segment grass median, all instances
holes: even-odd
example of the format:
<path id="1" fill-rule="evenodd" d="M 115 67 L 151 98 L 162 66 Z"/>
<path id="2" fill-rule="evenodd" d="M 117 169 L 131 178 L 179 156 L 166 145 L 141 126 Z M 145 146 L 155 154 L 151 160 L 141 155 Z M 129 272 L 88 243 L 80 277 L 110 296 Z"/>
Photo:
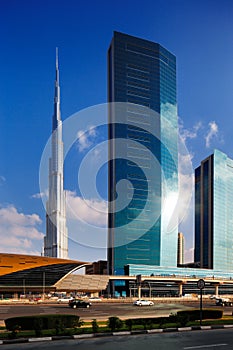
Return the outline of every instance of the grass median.
<path id="1" fill-rule="evenodd" d="M 200 321 L 191 319 L 194 315 L 193 313 L 186 317 L 182 314 L 183 318 L 178 314 L 172 314 L 168 317 L 146 318 L 122 320 L 117 317 L 111 317 L 105 321 L 99 321 L 95 319 L 91 321 L 85 322 L 79 319 L 79 323 L 67 328 L 59 324 L 59 327 L 51 329 L 40 329 L 40 336 L 68 336 L 95 333 L 108 333 L 120 331 L 131 331 L 155 329 L 161 329 L 200 326 Z M 16 324 L 11 329 L 7 329 L 1 326 L 0 333 L 0 340 L 8 339 L 36 337 L 38 336 L 38 330 L 25 330 Z M 203 319 L 202 324 L 203 326 L 224 325 L 233 325 L 233 316 L 222 316 L 221 318 L 213 319 Z"/>

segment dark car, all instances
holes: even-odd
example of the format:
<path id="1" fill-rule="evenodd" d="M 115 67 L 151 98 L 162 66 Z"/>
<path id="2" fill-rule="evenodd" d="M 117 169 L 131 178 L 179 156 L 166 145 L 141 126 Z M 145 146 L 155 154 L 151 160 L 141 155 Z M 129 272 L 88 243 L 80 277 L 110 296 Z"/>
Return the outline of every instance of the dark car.
<path id="1" fill-rule="evenodd" d="M 216 298 L 216 305 L 221 306 L 233 306 L 233 303 L 230 299 L 226 298 Z"/>
<path id="2" fill-rule="evenodd" d="M 88 308 L 92 305 L 90 304 L 92 303 L 81 300 L 77 299 L 72 299 L 74 300 L 69 300 L 69 307 L 74 308 Z"/>

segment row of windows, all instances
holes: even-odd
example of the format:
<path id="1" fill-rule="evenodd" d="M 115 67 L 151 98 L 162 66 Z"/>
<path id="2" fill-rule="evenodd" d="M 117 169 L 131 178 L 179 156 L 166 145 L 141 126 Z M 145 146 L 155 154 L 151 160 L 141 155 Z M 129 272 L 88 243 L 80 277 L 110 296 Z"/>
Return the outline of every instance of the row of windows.
<path id="1" fill-rule="evenodd" d="M 141 98 L 146 99 L 150 99 L 151 97 L 151 95 L 147 93 L 141 92 L 143 91 L 128 90 L 127 91 L 127 95 L 132 96 L 140 97 Z"/>
<path id="2" fill-rule="evenodd" d="M 141 194 L 146 195 L 149 193 L 151 193 L 151 186 L 149 189 L 145 183 L 145 186 L 141 186 L 141 183 L 139 187 L 138 184 L 135 184 L 135 181 L 133 186 L 131 182 L 130 185 L 128 182 L 127 188 L 131 190 L 134 190 L 136 194 L 137 193 Z"/>
<path id="3" fill-rule="evenodd" d="M 127 162 L 127 165 L 133 167 L 139 167 L 145 169 L 151 169 L 151 165 L 150 162 L 142 162 L 142 160 L 138 160 L 136 164 L 130 161 Z"/>
<path id="4" fill-rule="evenodd" d="M 127 124 L 127 130 L 130 131 L 136 132 L 137 134 L 139 133 L 143 134 L 150 135 L 150 131 L 149 133 L 147 130 L 140 128 L 136 126 L 130 125 Z"/>
<path id="5" fill-rule="evenodd" d="M 140 107 L 135 108 L 135 106 L 127 105 L 127 112 L 131 114 L 129 115 L 139 115 L 145 117 L 149 117 L 151 116 L 150 112 L 145 109 L 146 108 Z"/>
<path id="6" fill-rule="evenodd" d="M 146 194 L 151 193 L 151 186 L 149 189 L 147 186 L 143 187 L 141 186 L 137 186 L 139 185 L 134 183 L 134 186 L 133 186 L 129 184 L 128 183 L 128 187 L 127 188 L 131 190 L 134 190 L 136 194 L 137 193 L 142 193 Z"/>
<path id="7" fill-rule="evenodd" d="M 148 57 L 154 59 L 159 60 L 165 64 L 168 65 L 169 61 L 168 60 L 165 56 L 159 55 L 159 57 L 155 57 L 154 55 L 143 52 L 138 52 L 140 51 L 136 48 L 137 49 L 133 49 L 131 46 L 130 50 L 127 46 L 126 51 L 131 52 L 135 54 L 142 55 L 140 56 Z"/>
<path id="8" fill-rule="evenodd" d="M 128 102 L 136 104 L 145 106 L 150 108 L 150 104 L 149 102 L 141 101 L 136 98 L 132 97 L 127 97 L 127 101 L 125 102 Z"/>
<path id="9" fill-rule="evenodd" d="M 128 72 L 127 75 L 127 77 L 131 78 L 130 77 L 141 81 L 148 82 L 150 81 L 149 77 L 146 76 L 142 74 L 139 75 L 139 74 L 132 72 Z"/>
<path id="10" fill-rule="evenodd" d="M 167 82 L 160 81 L 160 89 L 161 93 L 163 92 L 164 94 L 164 91 L 168 91 L 172 94 L 176 94 L 176 86 L 171 82 L 170 84 L 167 80 Z"/>
<path id="11" fill-rule="evenodd" d="M 151 249 L 147 246 L 149 245 L 147 244 L 143 246 L 139 245 L 141 246 L 138 245 L 137 247 L 132 246 L 128 246 L 125 248 L 129 251 L 148 251 Z"/>
<path id="12" fill-rule="evenodd" d="M 140 153 L 144 153 L 146 154 L 150 152 L 151 152 L 151 148 L 150 146 L 152 145 L 146 145 L 146 148 L 144 144 L 143 146 L 143 143 L 132 143 L 131 141 L 127 141 L 127 149 L 130 150 L 137 152 L 143 151 Z M 141 133 L 141 135 L 148 135 L 148 136 L 151 134 L 147 134 L 146 131 L 143 133 Z M 136 136 L 139 135 L 138 133 L 135 133 Z M 130 139 L 128 136 L 128 140 L 131 140 L 131 136 Z"/>
<path id="13" fill-rule="evenodd" d="M 130 43 L 126 43 L 126 50 L 135 50 L 140 53 L 147 53 L 148 55 L 152 55 L 154 57 L 159 57 L 159 51 L 154 49 L 150 48 L 147 46 L 138 45 Z"/>
<path id="14" fill-rule="evenodd" d="M 140 215 L 139 214 L 136 218 L 135 215 L 130 215 L 130 212 L 127 217 L 131 222 L 131 220 L 135 220 L 140 221 L 144 223 L 149 223 L 147 222 L 151 221 L 151 213 L 147 213 L 149 214 L 145 216 L 146 215 L 141 214 L 142 213 L 144 212 L 141 211 Z"/>
<path id="15" fill-rule="evenodd" d="M 172 89 L 172 87 L 167 85 L 165 86 L 161 86 L 160 92 L 161 94 L 161 98 L 165 95 L 166 97 L 173 98 L 175 103 L 176 99 L 176 89 Z"/>
<path id="16" fill-rule="evenodd" d="M 150 168 L 150 162 L 151 162 L 150 158 L 146 157 L 148 158 L 141 156 L 143 155 L 138 155 L 138 157 L 135 153 L 135 155 L 130 154 L 126 156 L 128 157 L 127 158 L 132 162 L 136 164 L 135 166 L 139 166 L 146 167 Z"/>
<path id="17" fill-rule="evenodd" d="M 158 59 L 158 58 L 151 55 L 150 55 L 143 53 L 140 52 L 132 49 L 126 49 L 126 51 L 136 54 L 138 54 L 142 56 L 149 57 L 153 59 Z"/>
<path id="18" fill-rule="evenodd" d="M 143 148 L 141 144 L 140 143 L 140 147 L 133 147 L 129 144 L 128 143 L 127 151 L 127 155 L 146 157 L 144 158 L 149 159 L 151 158 L 151 150 L 147 149 L 148 148 Z"/>
<path id="19" fill-rule="evenodd" d="M 141 201 L 148 203 L 151 202 L 151 199 L 150 199 L 146 196 L 135 195 L 134 193 L 134 200 Z M 130 199 L 133 197 L 129 194 L 127 194 L 127 198 Z"/>
<path id="20" fill-rule="evenodd" d="M 145 90 L 147 91 L 151 88 L 148 85 L 136 82 L 128 81 L 127 82 L 127 87 L 140 89 L 141 90 Z"/>
<path id="21" fill-rule="evenodd" d="M 127 156 L 131 158 L 140 159 L 151 160 L 151 156 L 150 153 L 146 154 L 144 154 L 141 152 L 140 154 L 133 152 L 129 152 L 128 150 L 127 155 Z"/>
<path id="22" fill-rule="evenodd" d="M 135 116 L 127 115 L 127 121 L 129 122 L 133 122 L 138 124 L 136 125 L 149 125 L 151 124 L 150 119 L 149 117 L 149 119 L 144 117 L 145 116 L 139 116 L 141 115 Z"/>
<path id="23" fill-rule="evenodd" d="M 139 227 L 137 224 L 134 228 L 132 225 L 127 225 L 126 230 L 129 232 L 136 232 L 134 233 L 138 236 L 140 233 L 141 232 L 142 234 L 145 233 L 145 228 Z M 146 227 L 147 229 L 147 224 Z"/>
<path id="24" fill-rule="evenodd" d="M 142 175 L 138 173 L 129 173 L 127 176 L 128 179 L 132 179 L 132 180 L 134 179 L 147 182 L 151 180 L 147 180 L 144 175 Z"/>
<path id="25" fill-rule="evenodd" d="M 140 135 L 140 136 L 136 134 L 127 134 L 127 138 L 137 141 L 143 141 L 141 142 L 151 143 L 151 139 L 147 137 L 144 137 Z"/>
<path id="26" fill-rule="evenodd" d="M 149 72 L 146 68 L 145 70 L 145 67 L 139 66 L 132 64 L 127 64 L 126 67 L 131 70 L 141 72 L 147 74 L 149 74 Z"/>
<path id="27" fill-rule="evenodd" d="M 145 154 L 147 154 L 151 152 L 150 147 L 146 147 L 146 148 L 141 144 L 137 143 L 132 145 L 132 143 L 131 142 L 127 142 L 127 148 L 130 152 L 130 150 L 134 150 L 136 152 L 141 152 L 141 151 Z"/>
<path id="28" fill-rule="evenodd" d="M 160 67 L 160 75 L 161 77 L 165 77 L 170 76 L 173 81 L 175 82 L 176 80 L 176 71 L 173 70 L 168 67 L 164 66 L 166 67 Z"/>
<path id="29" fill-rule="evenodd" d="M 127 210 L 130 211 L 132 210 L 132 212 L 138 211 L 137 215 L 139 215 L 141 212 L 142 214 L 142 208 L 130 207 L 128 206 Z M 143 208 L 143 214 L 140 215 L 145 215 L 146 216 L 151 215 L 152 210 L 151 209 L 147 209 Z"/>

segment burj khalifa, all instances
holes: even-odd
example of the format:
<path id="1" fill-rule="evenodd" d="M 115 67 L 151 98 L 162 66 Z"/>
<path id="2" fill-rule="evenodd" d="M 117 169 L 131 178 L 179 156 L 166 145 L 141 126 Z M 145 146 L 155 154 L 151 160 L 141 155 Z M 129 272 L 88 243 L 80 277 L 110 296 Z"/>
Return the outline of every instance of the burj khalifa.
<path id="1" fill-rule="evenodd" d="M 56 71 L 55 86 L 54 107 L 54 111 L 52 125 L 52 142 L 51 157 L 49 160 L 49 196 L 46 205 L 46 235 L 44 239 L 44 256 L 68 259 L 68 233 L 66 223 L 66 201 L 63 180 L 63 152 L 62 129 L 62 124 L 60 108 L 60 91 L 59 78 L 58 55 L 58 51 L 56 48 Z"/>

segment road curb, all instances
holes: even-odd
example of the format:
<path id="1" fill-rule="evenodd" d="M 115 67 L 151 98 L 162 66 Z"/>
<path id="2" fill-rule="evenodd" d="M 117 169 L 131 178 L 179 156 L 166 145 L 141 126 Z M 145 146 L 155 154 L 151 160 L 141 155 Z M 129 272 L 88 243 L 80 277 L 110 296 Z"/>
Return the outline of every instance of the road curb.
<path id="1" fill-rule="evenodd" d="M 21 343 L 25 343 L 29 341 L 29 339 L 27 338 L 20 338 L 22 339 L 18 338 L 20 339 L 10 339 L 2 340 L 2 344 L 12 344 Z"/>
<path id="2" fill-rule="evenodd" d="M 163 332 L 166 332 L 164 333 L 169 332 L 174 332 L 178 331 L 178 328 L 174 328 L 176 327 L 172 328 L 167 328 L 163 329 Z"/>
<path id="3" fill-rule="evenodd" d="M 204 331 L 220 329 L 224 329 L 233 328 L 233 325 L 214 325 L 210 326 L 202 326 L 182 327 L 162 329 L 139 330 L 129 331 L 125 331 L 101 333 L 95 333 L 83 334 L 68 336 L 58 336 L 44 337 L 28 338 L 24 338 L 0 340 L 0 345 L 8 344 L 12 344 L 32 342 L 45 342 L 58 340 L 71 339 L 81 340 L 83 339 L 98 338 L 110 336 L 124 336 L 144 334 L 168 333 L 171 332 L 183 332 L 200 330 Z"/>
<path id="4" fill-rule="evenodd" d="M 90 333 L 92 334 L 87 334 L 73 335 L 72 338 L 75 339 L 79 339 L 90 338 L 94 337 L 94 334 Z"/>
<path id="5" fill-rule="evenodd" d="M 52 337 L 39 337 L 35 338 L 29 338 L 28 341 L 31 342 L 36 342 L 49 341 L 53 340 Z M 61 338 L 62 340 L 62 337 Z"/>
<path id="6" fill-rule="evenodd" d="M 191 331 L 192 329 L 192 327 L 180 327 L 179 329 L 178 327 L 178 332 Z"/>
<path id="7" fill-rule="evenodd" d="M 212 329 L 224 329 L 224 325 L 218 324 L 220 325 L 212 325 Z"/>
<path id="8" fill-rule="evenodd" d="M 150 329 L 152 330 L 147 330 L 148 335 L 149 334 L 158 333 L 162 333 L 163 331 L 163 329 Z"/>
<path id="9" fill-rule="evenodd" d="M 131 335 L 131 332 L 129 331 L 121 331 L 117 332 L 113 332 L 112 335 L 115 336 L 130 335 Z"/>
<path id="10" fill-rule="evenodd" d="M 201 326 L 201 328 L 200 326 L 201 330 L 206 330 L 211 329 L 211 326 Z"/>

